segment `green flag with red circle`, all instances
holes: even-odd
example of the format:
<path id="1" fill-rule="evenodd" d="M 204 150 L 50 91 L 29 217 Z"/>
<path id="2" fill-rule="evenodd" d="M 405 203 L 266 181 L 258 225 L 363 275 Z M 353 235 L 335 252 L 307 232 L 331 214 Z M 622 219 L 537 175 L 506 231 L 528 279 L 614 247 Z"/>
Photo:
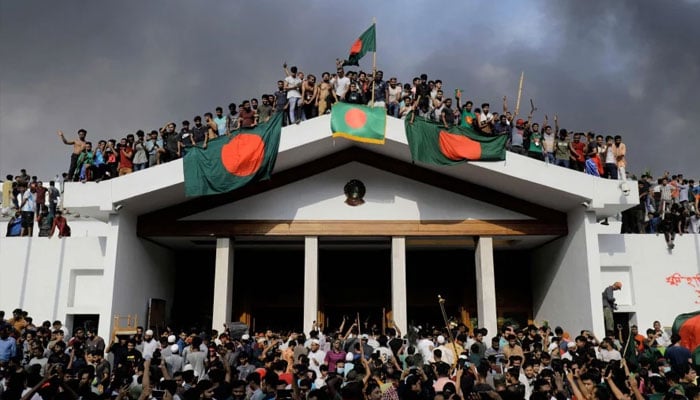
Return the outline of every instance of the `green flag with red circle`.
<path id="1" fill-rule="evenodd" d="M 359 66 L 359 60 L 368 52 L 376 52 L 376 33 L 375 24 L 373 24 L 355 40 L 351 46 L 348 59 L 343 62 L 343 65 L 350 65 Z"/>
<path id="2" fill-rule="evenodd" d="M 680 345 L 690 350 L 691 352 L 700 346 L 700 311 L 691 312 L 682 314 L 675 317 L 672 327 L 672 334 L 679 334 L 681 338 Z"/>
<path id="3" fill-rule="evenodd" d="M 333 137 L 341 137 L 352 140 L 365 143 L 384 144 L 385 140 L 386 122 L 386 110 L 382 107 L 375 108 L 361 105 L 339 102 L 332 105 L 331 118 L 331 128 Z"/>
<path id="4" fill-rule="evenodd" d="M 476 131 L 470 126 L 455 126 L 447 128 L 443 125 L 417 116 L 411 124 L 411 115 L 410 113 L 405 120 L 405 128 L 407 139 L 413 160 L 436 165 L 452 165 L 469 161 L 498 161 L 505 160 L 505 153 L 506 135 L 492 136 L 483 135 Z"/>
<path id="5" fill-rule="evenodd" d="M 274 167 L 279 147 L 282 125 L 282 113 L 275 113 L 267 122 L 260 124 L 253 128 L 244 128 L 235 132 L 230 136 L 221 136 L 209 141 L 207 148 L 195 147 L 191 148 L 184 158 L 183 163 L 186 196 L 197 196 L 224 193 L 240 188 L 252 182 L 268 179 Z"/>

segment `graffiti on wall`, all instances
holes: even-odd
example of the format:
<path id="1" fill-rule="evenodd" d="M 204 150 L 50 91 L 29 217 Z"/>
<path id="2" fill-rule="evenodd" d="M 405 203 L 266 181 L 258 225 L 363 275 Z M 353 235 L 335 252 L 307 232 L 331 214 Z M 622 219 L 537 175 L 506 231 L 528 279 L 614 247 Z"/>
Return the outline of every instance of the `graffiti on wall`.
<path id="1" fill-rule="evenodd" d="M 691 287 L 696 292 L 697 298 L 694 304 L 700 304 L 700 273 L 696 274 L 692 276 L 684 276 L 677 272 L 673 274 L 666 277 L 666 281 L 669 285 L 674 286 L 679 286 L 683 283 Z"/>

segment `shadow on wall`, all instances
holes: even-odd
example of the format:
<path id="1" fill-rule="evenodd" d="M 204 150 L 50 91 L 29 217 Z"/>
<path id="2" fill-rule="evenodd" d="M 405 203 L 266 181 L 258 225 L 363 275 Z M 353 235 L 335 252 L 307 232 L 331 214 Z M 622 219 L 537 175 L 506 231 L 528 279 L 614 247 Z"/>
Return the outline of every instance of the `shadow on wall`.
<path id="1" fill-rule="evenodd" d="M 625 235 L 621 234 L 599 234 L 598 237 L 599 245 L 599 249 L 600 253 L 607 253 L 611 255 L 615 253 L 625 253 L 626 249 L 625 239 Z"/>

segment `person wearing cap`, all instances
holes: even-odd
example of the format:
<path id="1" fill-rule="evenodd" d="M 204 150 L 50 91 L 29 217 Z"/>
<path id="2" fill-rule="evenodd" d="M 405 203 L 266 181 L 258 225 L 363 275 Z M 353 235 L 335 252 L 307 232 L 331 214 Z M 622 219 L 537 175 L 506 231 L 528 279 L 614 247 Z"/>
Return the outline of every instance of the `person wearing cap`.
<path id="1" fill-rule="evenodd" d="M 177 372 L 182 371 L 184 365 L 184 361 L 182 357 L 179 353 L 179 346 L 174 343 L 167 347 L 167 351 L 168 355 L 163 358 L 168 372 L 171 377 Z M 165 352 L 166 349 L 162 350 Z"/>
<path id="2" fill-rule="evenodd" d="M 152 358 L 153 354 L 156 349 L 160 349 L 160 343 L 153 338 L 154 332 L 149 329 L 144 332 L 143 348 L 142 352 L 144 359 L 148 359 Z"/>
<path id="3" fill-rule="evenodd" d="M 602 294 L 603 308 L 606 336 L 614 336 L 614 326 L 613 311 L 617 309 L 617 306 L 614 295 L 614 291 L 622 289 L 622 283 L 618 281 L 607 287 L 605 289 Z"/>
<path id="4" fill-rule="evenodd" d="M 321 376 L 320 366 L 324 364 L 326 352 L 320 349 L 320 343 L 319 339 L 311 339 L 310 343 L 308 356 L 309 358 L 309 369 L 315 371 L 317 376 Z"/>
<path id="5" fill-rule="evenodd" d="M 453 365 L 455 360 L 454 347 L 446 339 L 442 334 L 437 337 L 437 341 L 438 347 L 435 348 L 440 350 L 442 354 L 441 360 L 449 366 Z"/>
<path id="6" fill-rule="evenodd" d="M 176 336 L 171 334 L 172 335 L 165 336 L 161 336 L 161 356 L 164 358 L 171 354 L 171 345 L 176 344 L 176 340 L 177 340 Z M 179 346 L 178 348 L 178 353 L 179 351 Z"/>

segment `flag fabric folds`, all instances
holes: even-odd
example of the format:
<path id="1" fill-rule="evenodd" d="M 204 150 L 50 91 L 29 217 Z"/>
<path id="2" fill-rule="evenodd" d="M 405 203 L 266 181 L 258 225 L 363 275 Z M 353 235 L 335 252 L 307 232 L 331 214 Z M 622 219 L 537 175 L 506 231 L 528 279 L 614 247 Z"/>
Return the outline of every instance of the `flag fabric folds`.
<path id="1" fill-rule="evenodd" d="M 183 161 L 186 196 L 196 196 L 223 193 L 242 187 L 251 182 L 268 179 L 274 167 L 279 147 L 282 125 L 282 113 L 275 113 L 270 120 L 253 128 L 245 128 L 236 132 L 231 136 L 222 136 L 209 141 L 207 149 L 194 147 L 189 150 Z"/>
<path id="2" fill-rule="evenodd" d="M 505 160 L 505 146 L 507 139 L 506 135 L 494 136 L 486 136 L 479 133 L 469 126 L 457 126 L 447 129 L 441 124 L 418 117 L 416 117 L 414 123 L 410 124 L 411 114 L 406 117 L 405 126 L 407 139 L 413 160 L 436 165 L 452 165 L 468 161 L 498 161 Z"/>
<path id="3" fill-rule="evenodd" d="M 373 24 L 363 33 L 362 33 L 358 39 L 354 41 L 351 47 L 348 59 L 343 62 L 343 65 L 348 65 L 359 66 L 359 60 L 368 52 L 376 52 L 376 37 L 375 24 Z"/>
<path id="4" fill-rule="evenodd" d="M 676 317 L 672 326 L 672 334 L 679 334 L 681 337 L 680 345 L 689 349 L 692 353 L 700 344 L 700 311 L 681 314 Z"/>
<path id="5" fill-rule="evenodd" d="M 382 107 L 376 108 L 360 105 L 340 102 L 333 105 L 331 113 L 331 129 L 333 133 L 332 137 L 342 137 L 351 140 L 366 143 L 384 144 L 385 140 L 386 122 L 386 110 Z"/>

